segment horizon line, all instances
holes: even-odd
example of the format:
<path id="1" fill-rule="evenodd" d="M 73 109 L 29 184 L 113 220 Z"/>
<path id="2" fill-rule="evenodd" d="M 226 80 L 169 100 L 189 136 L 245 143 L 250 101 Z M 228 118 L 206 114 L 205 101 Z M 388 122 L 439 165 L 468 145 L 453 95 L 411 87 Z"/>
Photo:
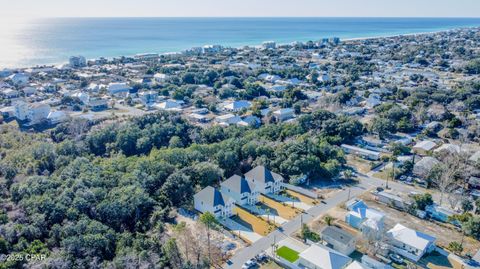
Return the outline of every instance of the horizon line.
<path id="1" fill-rule="evenodd" d="M 475 17 L 467 16 L 403 16 L 39 16 L 37 17 L 31 17 L 32 19 L 51 18 L 232 18 L 236 19 L 251 18 L 350 18 L 367 19 L 372 18 L 391 19 L 456 19 L 480 19 L 480 16 Z"/>

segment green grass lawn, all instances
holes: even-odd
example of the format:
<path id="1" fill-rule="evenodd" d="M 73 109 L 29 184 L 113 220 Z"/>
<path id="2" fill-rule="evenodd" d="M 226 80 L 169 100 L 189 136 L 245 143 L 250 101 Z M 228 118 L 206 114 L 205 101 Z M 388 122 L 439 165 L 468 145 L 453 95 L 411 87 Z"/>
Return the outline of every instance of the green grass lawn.
<path id="1" fill-rule="evenodd" d="M 277 255 L 292 263 L 294 263 L 299 257 L 299 253 L 285 246 L 282 246 L 276 251 Z"/>

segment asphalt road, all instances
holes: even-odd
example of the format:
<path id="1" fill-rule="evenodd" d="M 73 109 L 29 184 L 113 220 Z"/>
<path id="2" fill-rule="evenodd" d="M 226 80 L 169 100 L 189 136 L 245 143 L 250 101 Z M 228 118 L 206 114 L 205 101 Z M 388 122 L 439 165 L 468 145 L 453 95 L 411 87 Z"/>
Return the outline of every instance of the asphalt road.
<path id="1" fill-rule="evenodd" d="M 360 175 L 358 184 L 348 187 L 346 187 L 341 191 L 308 210 L 304 213 L 299 215 L 295 218 L 285 223 L 278 229 L 247 247 L 244 248 L 238 252 L 230 260 L 231 264 L 226 266 L 226 268 L 236 269 L 241 267 L 245 262 L 275 244 L 291 235 L 300 229 L 303 223 L 307 223 L 331 209 L 344 202 L 377 187 L 384 187 L 386 182 L 383 180 L 364 175 Z M 389 188 L 399 192 L 407 193 L 411 191 L 416 190 L 413 187 L 403 184 L 395 182 L 389 182 Z"/>

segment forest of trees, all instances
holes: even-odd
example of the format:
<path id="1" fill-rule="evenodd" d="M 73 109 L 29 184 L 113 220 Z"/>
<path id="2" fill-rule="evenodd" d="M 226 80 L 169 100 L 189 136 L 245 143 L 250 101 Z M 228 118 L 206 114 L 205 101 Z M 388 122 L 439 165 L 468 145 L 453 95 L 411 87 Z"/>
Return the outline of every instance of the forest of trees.
<path id="1" fill-rule="evenodd" d="M 214 127 L 202 129 L 192 125 L 176 114 L 158 113 L 115 123 L 102 123 L 92 126 L 82 120 L 74 120 L 60 125 L 46 133 L 25 133 L 4 124 L 0 134 L 0 254 L 37 253 L 45 254 L 49 257 L 35 265 L 65 268 L 93 268 L 106 267 L 125 268 L 139 264 L 161 268 L 183 268 L 208 266 L 205 255 L 194 263 L 178 260 L 177 238 L 167 235 L 165 223 L 172 223 L 174 217 L 173 210 L 180 207 L 191 208 L 193 193 L 206 186 L 218 184 L 221 179 L 262 164 L 290 179 L 303 175 L 318 180 L 336 177 L 345 162 L 339 144 L 351 140 L 363 132 L 363 126 L 358 121 L 325 111 L 318 112 L 300 117 L 297 123 L 269 124 L 256 129 L 233 127 Z M 0 268 L 20 268 L 25 261 L 11 261 L 1 264 Z"/>

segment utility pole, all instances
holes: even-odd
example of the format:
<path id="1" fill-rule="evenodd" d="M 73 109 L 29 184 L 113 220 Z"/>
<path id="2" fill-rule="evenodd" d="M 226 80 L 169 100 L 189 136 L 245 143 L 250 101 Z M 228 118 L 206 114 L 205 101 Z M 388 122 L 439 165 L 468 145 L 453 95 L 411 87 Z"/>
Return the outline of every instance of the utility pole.
<path id="1" fill-rule="evenodd" d="M 276 243 L 276 235 L 274 235 L 274 241 L 272 245 L 272 254 L 275 258 L 276 257 L 276 253 L 275 249 Z"/>
<path id="2" fill-rule="evenodd" d="M 387 175 L 386 180 L 386 189 L 389 189 L 388 185 L 389 179 L 389 178 Z"/>

